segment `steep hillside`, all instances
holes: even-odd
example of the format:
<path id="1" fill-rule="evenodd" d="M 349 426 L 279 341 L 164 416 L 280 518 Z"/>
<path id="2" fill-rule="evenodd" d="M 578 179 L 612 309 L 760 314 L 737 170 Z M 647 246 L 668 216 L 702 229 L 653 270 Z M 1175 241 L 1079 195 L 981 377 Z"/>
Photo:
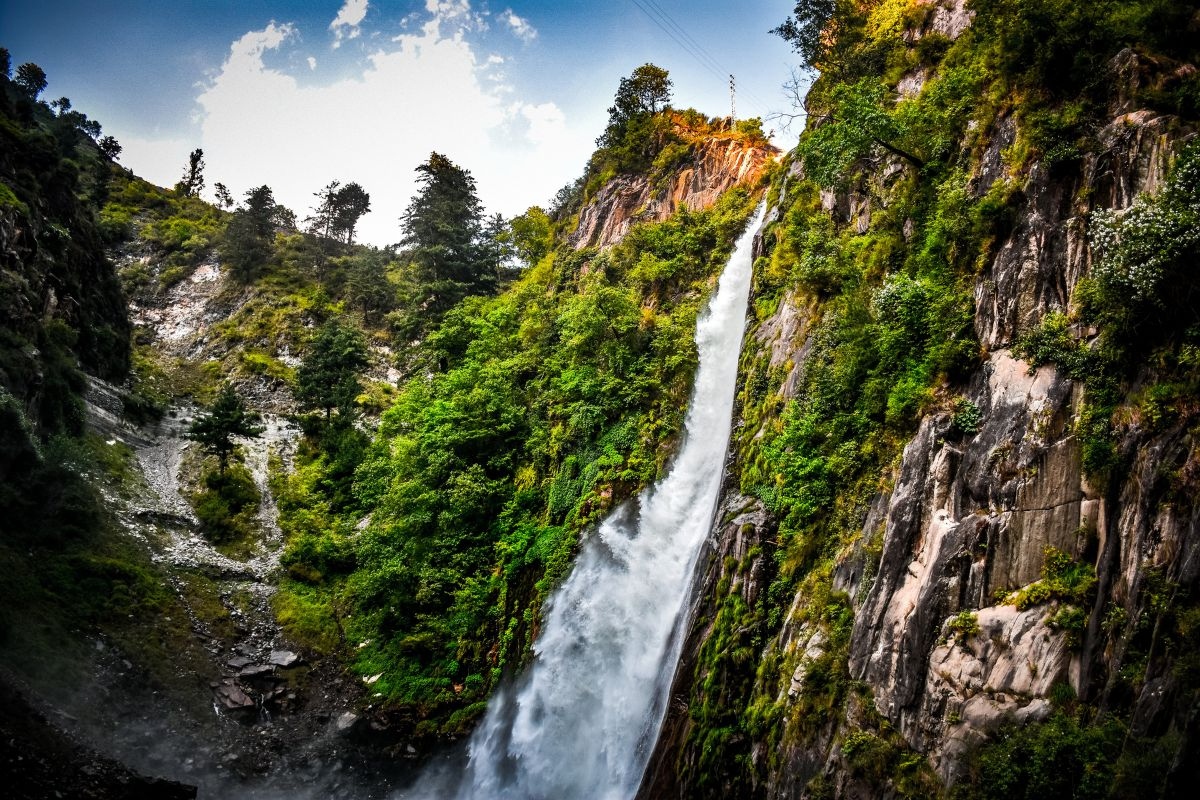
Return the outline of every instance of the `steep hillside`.
<path id="1" fill-rule="evenodd" d="M 6 435 L 18 433 L 6 471 L 60 486 L 65 534 L 54 528 L 59 498 L 5 490 L 5 508 L 40 508 L 48 523 L 4 534 L 0 556 L 18 579 L 5 586 L 0 666 L 23 695 L 18 723 L 78 735 L 110 759 L 223 796 L 251 779 L 285 792 L 318 775 L 327 796 L 360 796 L 367 786 L 382 790 L 419 755 L 471 729 L 501 678 L 527 660 L 545 599 L 570 568 L 581 534 L 612 508 L 660 477 L 676 449 L 696 362 L 695 319 L 760 195 L 775 157 L 755 120 L 731 125 L 690 111 L 634 110 L 613 130 L 575 189 L 549 214 L 536 207 L 513 221 L 485 217 L 469 173 L 436 153 L 416 169 L 423 188 L 406 213 L 402 246 L 380 249 L 353 245 L 353 226 L 333 235 L 338 182 L 325 188 L 304 232 L 264 185 L 215 206 L 201 199 L 203 154 L 193 151 L 185 179 L 171 190 L 153 186 L 113 163 L 72 119 L 10 86 L 12 161 L 6 165 L 5 281 L 24 287 L 5 326 Z M 197 428 L 235 406 L 258 420 L 214 445 Z M 617 186 L 642 186 L 637 208 L 612 202 Z M 574 234 L 603 217 L 606 231 L 589 245 Z M 46 726 L 34 718 L 62 710 L 70 723 Z M 19 609 L 35 612 L 38 625 L 24 624 Z"/>
<path id="2" fill-rule="evenodd" d="M 382 417 L 378 436 L 354 472 L 353 495 L 339 506 L 319 501 L 323 469 L 296 472 L 281 489 L 280 503 L 290 546 L 283 559 L 291 578 L 282 596 L 291 631 L 319 649 L 351 659 L 374 695 L 373 725 L 420 747 L 468 732 L 502 677 L 525 660 L 540 625 L 543 602 L 569 569 L 581 533 L 621 502 L 660 477 L 677 443 L 697 356 L 693 335 L 697 314 L 750 211 L 765 168 L 747 174 L 743 161 L 765 165 L 771 151 L 765 145 L 736 144 L 746 157 L 710 166 L 708 184 L 663 220 L 629 225 L 605 238 L 605 247 L 579 247 L 571 235 L 587 213 L 615 214 L 605 203 L 615 184 L 646 183 L 645 175 L 626 171 L 598 184 L 594 201 L 576 215 L 562 209 L 553 246 L 499 297 L 469 299 L 452 311 L 420 347 L 429 370 L 402 383 L 396 403 Z M 697 139 L 660 177 L 670 185 L 685 185 L 697 168 L 690 154 L 728 146 L 719 136 L 709 143 Z"/>
<path id="3" fill-rule="evenodd" d="M 1030 4 L 1012 0 L 882 2 L 801 3 L 783 32 L 822 74 L 807 97 L 808 129 L 771 191 L 772 221 L 764 232 L 742 372 L 739 434 L 712 550 L 704 561 L 668 721 L 642 792 L 645 797 L 1175 797 L 1196 782 L 1200 579 L 1195 481 L 1197 368 L 1198 146 L 1197 7 L 1191 3 Z"/>

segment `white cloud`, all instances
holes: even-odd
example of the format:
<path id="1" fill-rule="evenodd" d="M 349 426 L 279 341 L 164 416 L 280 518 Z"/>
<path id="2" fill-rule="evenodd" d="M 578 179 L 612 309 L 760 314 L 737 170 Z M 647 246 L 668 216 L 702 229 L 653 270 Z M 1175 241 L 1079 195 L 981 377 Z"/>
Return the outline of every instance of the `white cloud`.
<path id="1" fill-rule="evenodd" d="M 329 30 L 334 31 L 335 39 L 333 46 L 335 49 L 339 47 L 343 39 L 355 39 L 361 34 L 360 26 L 366 15 L 370 0 L 346 0 L 335 18 L 329 25 Z"/>
<path id="2" fill-rule="evenodd" d="M 519 112 L 528 123 L 528 130 L 525 137 L 534 145 L 551 144 L 563 136 L 566 131 L 566 118 L 562 111 L 553 103 L 534 104 L 520 104 Z"/>
<path id="3" fill-rule="evenodd" d="M 486 30 L 488 26 L 483 16 L 474 12 L 471 7 L 469 0 L 425 0 L 426 11 L 433 17 L 426 26 L 427 31 L 431 26 L 435 30 L 440 29 L 440 25 L 444 23 L 457 28 L 459 32 L 473 30 Z"/>
<path id="4" fill-rule="evenodd" d="M 310 70 L 316 70 L 317 62 L 315 58 L 310 55 L 306 60 Z"/>
<path id="5" fill-rule="evenodd" d="M 499 14 L 499 19 L 509 27 L 514 34 L 523 41 L 528 43 L 537 38 L 538 34 L 537 30 L 532 26 L 528 20 L 520 17 L 510 8 Z"/>
<path id="6" fill-rule="evenodd" d="M 414 169 L 435 150 L 473 173 L 485 208 L 511 216 L 534 204 L 544 205 L 559 187 L 577 175 L 592 147 L 592 133 L 572 125 L 559 107 L 487 79 L 498 63 L 484 52 L 476 53 L 466 34 L 479 28 L 479 18 L 463 0 L 426 0 L 432 14 L 403 34 L 382 45 L 355 74 L 328 85 L 303 85 L 284 68 L 264 64 L 266 53 L 302 47 L 292 25 L 274 23 L 235 40 L 219 73 L 201 88 L 200 142 L 123 142 L 125 164 L 150 179 L 171 185 L 180 177 L 189 150 L 198 145 L 205 150 L 208 185 L 223 181 L 237 197 L 253 186 L 271 185 L 277 199 L 304 217 L 311 211 L 314 192 L 331 180 L 358 181 L 372 196 L 372 211 L 360 223 L 360 239 L 380 245 L 400 240 L 399 219 L 415 190 Z M 306 63 L 301 59 L 270 59 L 274 63 Z"/>

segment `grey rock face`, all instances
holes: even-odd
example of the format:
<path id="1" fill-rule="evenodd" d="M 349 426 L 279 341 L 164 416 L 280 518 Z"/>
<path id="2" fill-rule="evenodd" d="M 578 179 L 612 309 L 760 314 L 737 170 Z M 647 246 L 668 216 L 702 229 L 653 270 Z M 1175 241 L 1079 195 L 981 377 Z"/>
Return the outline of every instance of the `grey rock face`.
<path id="1" fill-rule="evenodd" d="M 955 437 L 946 418 L 928 417 L 905 450 L 884 520 L 883 551 L 877 574 L 858 611 L 852 637 L 850 665 L 852 675 L 872 685 L 877 710 L 896 724 L 913 748 L 927 753 L 949 781 L 963 749 L 1016 712 L 1037 716 L 1049 710 L 1044 698 L 1055 681 L 1065 678 L 1071 657 L 1060 633 L 1045 626 L 1045 606 L 1019 613 L 1011 606 L 993 606 L 994 596 L 1032 583 L 1041 577 L 1045 548 L 1053 547 L 1081 559 L 1095 552 L 1094 528 L 1100 505 L 1082 477 L 1078 444 L 1069 425 L 1077 389 L 1051 366 L 1033 370 L 1004 350 L 992 355 L 969 395 L 983 413 L 983 424 L 975 436 Z M 946 645 L 946 624 L 961 609 L 979 609 L 980 634 L 963 646 Z M 964 718 L 956 729 L 944 722 L 951 712 Z M 1026 674 L 1033 664 L 1037 680 Z"/>

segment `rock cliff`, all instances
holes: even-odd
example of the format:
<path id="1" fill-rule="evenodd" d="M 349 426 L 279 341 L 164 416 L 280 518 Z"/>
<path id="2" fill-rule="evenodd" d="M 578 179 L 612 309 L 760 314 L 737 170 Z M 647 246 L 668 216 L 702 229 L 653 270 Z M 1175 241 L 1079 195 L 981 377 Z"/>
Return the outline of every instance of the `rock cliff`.
<path id="1" fill-rule="evenodd" d="M 595 247 L 604 248 L 619 242 L 635 223 L 664 221 L 681 208 L 696 212 L 711 207 L 724 192 L 735 186 L 754 186 L 779 152 L 765 142 L 719 133 L 694 139 L 677 165 L 655 175 L 639 174 L 618 175 L 603 185 L 579 213 L 578 224 L 570 239 L 575 248 Z M 677 127 L 686 138 L 693 139 L 693 132 Z"/>
<path id="2" fill-rule="evenodd" d="M 1197 779 L 1200 704 L 1190 666 L 1196 658 L 1191 614 L 1200 591 L 1200 504 L 1195 503 L 1196 417 L 1181 406 L 1158 418 L 1145 398 L 1178 377 L 1179 339 L 1142 333 L 1141 345 L 1125 345 L 1122 371 L 1097 377 L 1117 335 L 1088 317 L 1087 303 L 1098 282 L 1097 211 L 1126 219 L 1135 200 L 1170 192 L 1170 171 L 1195 136 L 1195 120 L 1155 105 L 1148 89 L 1193 73 L 1195 67 L 1125 48 L 1106 63 L 1111 82 L 1094 136 L 1067 159 L 1016 157 L 1034 122 L 1012 103 L 964 126 L 963 203 L 1002 196 L 1004 224 L 992 228 L 957 288 L 970 295 L 970 324 L 979 347 L 970 367 L 935 379 L 906 435 L 891 437 L 884 422 L 868 440 L 881 456 L 874 471 L 866 447 L 847 468 L 833 445 L 798 478 L 784 468 L 809 441 L 791 433 L 802 408 L 814 427 L 826 411 L 811 397 L 829 377 L 829 327 L 847 312 L 836 285 L 801 272 L 831 246 L 783 226 L 807 202 L 807 225 L 868 251 L 893 228 L 892 248 L 921 242 L 897 188 L 933 172 L 878 149 L 860 155 L 858 178 L 803 199 L 805 139 L 781 180 L 764 238 L 739 386 L 740 417 L 725 493 L 698 579 L 672 702 L 641 796 L 878 797 L 931 796 L 996 775 L 987 747 L 1037 747 L 1036 724 L 1053 718 L 1077 730 L 1118 730 L 1105 754 L 1108 782 L 1095 794 L 1037 794 L 1049 796 L 1127 796 L 1139 764 L 1155 777 L 1149 796 L 1172 796 Z M 902 35 L 908 42 L 955 40 L 969 31 L 975 17 L 962 1 L 932 3 Z M 896 97 L 927 97 L 938 63 L 913 67 L 893 82 Z M 777 498 L 785 492 L 803 495 L 805 480 L 831 482 L 836 492 L 802 514 Z M 893 279 L 869 271 L 873 336 L 887 336 L 884 304 Z M 1061 350 L 1049 357 L 1031 341 L 1056 324 L 1076 363 Z M 790 277 L 771 274 L 785 246 L 796 256 Z M 995 796 L 1023 796 L 1020 776 Z M 1097 429 L 1111 457 L 1097 468 Z M 1012 744 L 1011 731 L 1032 730 L 1025 745 Z M 1077 764 L 1058 750 L 1062 775 Z M 950 236 L 967 248 L 970 236 L 960 228 Z"/>

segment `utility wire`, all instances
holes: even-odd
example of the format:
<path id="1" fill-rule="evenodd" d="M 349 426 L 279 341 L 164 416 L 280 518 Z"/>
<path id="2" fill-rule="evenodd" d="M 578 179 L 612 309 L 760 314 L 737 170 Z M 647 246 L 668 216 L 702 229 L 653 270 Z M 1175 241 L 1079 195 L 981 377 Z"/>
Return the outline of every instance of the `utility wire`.
<path id="1" fill-rule="evenodd" d="M 645 13 L 654 15 L 661 19 L 663 23 L 661 27 L 679 43 L 686 48 L 704 65 L 717 75 L 722 76 L 727 73 L 723 66 L 701 45 L 697 42 L 680 26 L 673 19 L 670 15 L 653 0 L 635 0 Z"/>
<path id="2" fill-rule="evenodd" d="M 710 63 L 716 68 L 719 74 L 733 74 L 728 69 L 671 17 L 670 13 L 657 4 L 657 0 L 640 0 L 664 18 L 667 24 L 689 43 Z M 765 107 L 767 104 L 749 90 L 742 89 L 741 94 L 751 100 L 754 105 Z"/>
<path id="3" fill-rule="evenodd" d="M 670 38 L 702 66 L 723 82 L 731 75 L 710 53 L 701 46 L 659 6 L 652 0 L 631 0 L 635 5 Z M 768 105 L 748 91 L 743 93 L 759 109 L 765 111 Z"/>
<path id="4" fill-rule="evenodd" d="M 695 50 L 691 46 L 681 39 L 658 17 L 650 11 L 648 7 L 642 4 L 645 0 L 631 0 L 635 5 L 656 25 L 701 65 L 717 77 L 724 80 L 726 76 L 719 68 L 710 64 Z"/>

